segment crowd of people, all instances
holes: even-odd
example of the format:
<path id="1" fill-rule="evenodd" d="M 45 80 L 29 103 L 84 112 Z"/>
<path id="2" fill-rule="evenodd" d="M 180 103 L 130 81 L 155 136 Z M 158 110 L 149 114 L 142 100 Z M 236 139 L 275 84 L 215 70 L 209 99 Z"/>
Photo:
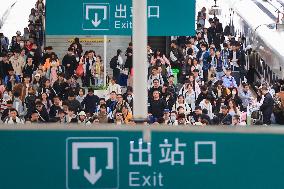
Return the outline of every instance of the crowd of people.
<path id="1" fill-rule="evenodd" d="M 1 41 L 0 74 L 1 119 L 5 124 L 40 123 L 69 123 L 94 124 L 98 123 L 135 124 L 133 118 L 133 101 L 136 100 L 132 88 L 133 65 L 132 58 L 132 42 L 125 51 L 118 49 L 116 55 L 110 60 L 109 67 L 113 70 L 112 77 L 108 83 L 106 98 L 101 98 L 94 94 L 94 86 L 102 85 L 105 78 L 101 56 L 96 54 L 94 50 L 84 52 L 78 37 L 74 39 L 61 62 L 51 46 L 47 46 L 42 53 L 43 39 L 42 17 L 44 13 L 44 5 L 41 0 L 37 1 L 36 8 L 31 10 L 30 23 L 23 36 L 18 32 L 10 44 L 5 37 Z M 148 108 L 149 116 L 145 123 L 152 124 L 181 125 L 234 125 L 267 124 L 281 122 L 282 113 L 284 98 L 284 82 L 279 82 L 277 86 L 273 88 L 266 84 L 262 84 L 254 95 L 247 79 L 246 60 L 246 52 L 243 47 L 242 40 L 224 32 L 223 26 L 216 17 L 209 19 L 210 27 L 205 29 L 206 10 L 204 7 L 198 14 L 198 22 L 195 36 L 181 36 L 171 42 L 170 53 L 166 54 L 158 49 L 153 50 L 148 46 L 148 77 Z M 274 112 L 277 102 L 280 102 L 278 112 Z M 273 98 L 277 92 L 278 100 Z"/>

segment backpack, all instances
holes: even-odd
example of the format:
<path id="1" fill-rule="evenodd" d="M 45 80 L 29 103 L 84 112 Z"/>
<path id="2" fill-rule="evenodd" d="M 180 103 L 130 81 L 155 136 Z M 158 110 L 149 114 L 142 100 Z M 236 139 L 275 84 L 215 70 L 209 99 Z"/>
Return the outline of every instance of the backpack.
<path id="1" fill-rule="evenodd" d="M 115 56 L 111 59 L 110 63 L 110 67 L 111 69 L 115 69 L 117 66 L 118 57 L 116 56 Z"/>

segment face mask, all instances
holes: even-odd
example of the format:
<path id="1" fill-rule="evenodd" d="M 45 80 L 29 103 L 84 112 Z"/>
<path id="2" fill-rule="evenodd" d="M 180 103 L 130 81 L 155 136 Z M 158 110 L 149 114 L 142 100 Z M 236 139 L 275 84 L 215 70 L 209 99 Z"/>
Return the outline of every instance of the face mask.
<path id="1" fill-rule="evenodd" d="M 127 99 L 129 101 L 133 100 L 132 99 L 132 96 L 128 96 Z"/>
<path id="2" fill-rule="evenodd" d="M 20 47 L 23 48 L 24 47 L 24 43 L 20 43 Z"/>
<path id="3" fill-rule="evenodd" d="M 9 94 L 8 93 L 4 93 L 3 96 L 4 100 L 5 99 L 9 98 Z"/>
<path id="4" fill-rule="evenodd" d="M 172 122 L 176 121 L 176 116 L 171 116 L 171 121 L 174 121 Z"/>
<path id="5" fill-rule="evenodd" d="M 232 95 L 236 95 L 236 92 L 234 91 L 232 91 Z"/>

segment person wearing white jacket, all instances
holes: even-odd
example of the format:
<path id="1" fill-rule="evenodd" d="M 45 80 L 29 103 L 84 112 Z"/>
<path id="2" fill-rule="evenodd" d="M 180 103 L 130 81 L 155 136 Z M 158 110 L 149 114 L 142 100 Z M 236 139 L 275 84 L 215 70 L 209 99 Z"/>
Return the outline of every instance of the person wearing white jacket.
<path id="1" fill-rule="evenodd" d="M 179 112 L 178 111 L 179 107 L 183 107 L 185 112 L 185 114 L 186 116 L 191 113 L 191 109 L 189 105 L 185 102 L 185 99 L 183 95 L 179 95 L 177 100 L 175 104 L 173 105 L 172 110 L 173 111 Z"/>
<path id="2" fill-rule="evenodd" d="M 185 102 L 189 105 L 192 110 L 196 109 L 195 108 L 195 104 L 197 97 L 198 97 L 196 93 L 193 89 L 192 85 L 191 84 L 189 85 L 188 86 L 183 96 L 184 96 L 185 100 Z"/>
<path id="3" fill-rule="evenodd" d="M 107 89 L 107 93 L 109 96 L 111 92 L 112 93 L 114 90 L 116 93 L 117 94 L 122 94 L 121 86 L 118 84 L 116 82 L 114 78 L 113 77 L 110 81 L 110 82 Z"/>
<path id="4" fill-rule="evenodd" d="M 14 109 L 14 108 L 10 110 L 9 115 L 4 122 L 6 124 L 24 124 L 24 121 L 18 117 L 18 113 L 16 109 Z"/>
<path id="5" fill-rule="evenodd" d="M 214 115 L 212 110 L 212 106 L 210 100 L 210 98 L 205 98 L 207 99 L 202 100 L 199 105 L 201 105 L 199 106 L 203 109 L 201 110 L 206 109 L 208 112 L 208 117 L 209 115 L 210 119 L 213 119 Z"/>

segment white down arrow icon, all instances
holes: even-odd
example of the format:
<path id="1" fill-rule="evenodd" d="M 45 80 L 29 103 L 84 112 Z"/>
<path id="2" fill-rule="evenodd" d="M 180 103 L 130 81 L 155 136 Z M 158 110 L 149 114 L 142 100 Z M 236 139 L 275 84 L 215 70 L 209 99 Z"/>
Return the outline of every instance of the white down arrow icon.
<path id="1" fill-rule="evenodd" d="M 92 19 L 92 24 L 96 27 L 97 27 L 101 24 L 101 20 L 98 19 L 98 13 L 95 13 L 95 17 L 93 21 Z"/>
<path id="2" fill-rule="evenodd" d="M 102 170 L 100 169 L 97 173 L 96 170 L 96 157 L 90 157 L 90 172 L 89 172 L 86 170 L 84 170 L 84 176 L 92 185 L 96 185 L 94 184 L 100 179 L 102 175 Z"/>
<path id="3" fill-rule="evenodd" d="M 103 10 L 103 20 L 106 20 L 108 19 L 108 7 L 103 5 L 87 5 L 86 8 L 86 15 L 85 19 L 88 20 L 90 20 L 89 14 L 90 16 L 90 10 Z M 101 23 L 102 21 L 100 18 L 99 20 L 99 15 L 96 11 L 95 13 L 95 16 L 93 20 L 92 21 L 92 25 L 93 23 L 94 27 L 98 27 Z"/>

